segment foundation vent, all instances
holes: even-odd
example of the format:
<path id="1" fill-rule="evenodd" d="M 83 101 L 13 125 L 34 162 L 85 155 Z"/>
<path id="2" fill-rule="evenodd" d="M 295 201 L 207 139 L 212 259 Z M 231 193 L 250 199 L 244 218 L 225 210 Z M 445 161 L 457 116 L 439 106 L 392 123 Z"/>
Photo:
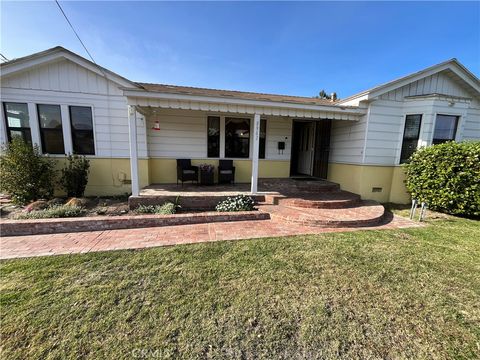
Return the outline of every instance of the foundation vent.
<path id="1" fill-rule="evenodd" d="M 381 187 L 372 187 L 372 193 L 378 193 L 383 191 L 383 188 Z"/>

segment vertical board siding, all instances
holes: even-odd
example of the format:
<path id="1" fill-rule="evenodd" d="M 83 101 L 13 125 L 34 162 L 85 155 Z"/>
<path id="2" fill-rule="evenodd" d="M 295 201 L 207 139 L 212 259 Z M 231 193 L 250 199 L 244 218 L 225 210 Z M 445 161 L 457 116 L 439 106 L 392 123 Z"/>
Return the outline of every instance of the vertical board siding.
<path id="1" fill-rule="evenodd" d="M 116 84 L 68 60 L 61 60 L 53 63 L 47 64 L 33 68 L 30 70 L 14 75 L 10 77 L 2 78 L 2 87 L 58 91 L 65 92 L 86 93 L 123 96 L 123 93 Z"/>
<path id="2" fill-rule="evenodd" d="M 399 102 L 403 101 L 405 96 L 413 96 L 438 93 L 439 94 L 443 94 L 462 97 L 470 95 L 464 87 L 446 72 L 439 72 L 423 79 L 416 81 L 404 86 L 381 95 L 379 99 L 386 100 L 399 101 Z"/>

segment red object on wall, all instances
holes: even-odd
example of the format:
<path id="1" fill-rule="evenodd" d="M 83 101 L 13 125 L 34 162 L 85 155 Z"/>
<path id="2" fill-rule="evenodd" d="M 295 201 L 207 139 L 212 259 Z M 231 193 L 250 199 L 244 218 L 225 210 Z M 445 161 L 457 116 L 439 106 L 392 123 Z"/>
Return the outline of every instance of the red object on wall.
<path id="1" fill-rule="evenodd" d="M 160 131 L 158 130 L 160 130 L 160 126 L 159 121 L 155 121 L 155 123 L 153 127 L 152 126 L 152 130 Z"/>

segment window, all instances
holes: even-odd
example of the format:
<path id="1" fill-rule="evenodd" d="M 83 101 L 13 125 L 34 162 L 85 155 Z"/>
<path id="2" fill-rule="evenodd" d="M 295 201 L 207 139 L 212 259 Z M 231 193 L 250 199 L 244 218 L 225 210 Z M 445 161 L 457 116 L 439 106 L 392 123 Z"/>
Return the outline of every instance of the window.
<path id="1" fill-rule="evenodd" d="M 61 111 L 60 105 L 51 105 L 39 104 L 37 107 L 40 129 L 42 148 L 42 153 L 53 154 L 65 154 L 62 126 Z"/>
<path id="2" fill-rule="evenodd" d="M 266 149 L 266 119 L 261 119 L 260 122 L 260 128 L 259 147 L 259 158 L 261 159 L 265 159 Z"/>
<path id="3" fill-rule="evenodd" d="M 74 154 L 90 155 L 95 155 L 93 128 L 92 111 L 91 107 L 76 106 L 69 106 L 70 114 L 73 149 Z"/>
<path id="4" fill-rule="evenodd" d="M 30 128 L 28 108 L 27 104 L 23 103 L 4 103 L 4 110 L 6 122 L 7 136 L 9 141 L 11 141 L 13 137 L 20 137 L 26 142 L 32 144 Z"/>
<path id="5" fill-rule="evenodd" d="M 250 119 L 237 118 L 233 118 L 227 117 L 225 120 L 225 157 L 230 158 L 249 158 L 250 134 Z"/>
<path id="6" fill-rule="evenodd" d="M 456 133 L 458 122 L 459 117 L 450 115 L 442 115 L 438 114 L 436 118 L 435 127 L 434 131 L 432 144 L 436 144 L 443 143 L 449 141 L 455 140 Z"/>
<path id="7" fill-rule="evenodd" d="M 401 154 L 400 159 L 400 163 L 405 163 L 416 150 L 417 148 L 420 130 L 421 124 L 422 115 L 407 115 L 406 117 L 403 138 Z"/>
<path id="8" fill-rule="evenodd" d="M 208 157 L 213 157 L 215 158 L 220 157 L 220 117 L 213 116 L 209 116 L 207 120 L 208 122 Z"/>

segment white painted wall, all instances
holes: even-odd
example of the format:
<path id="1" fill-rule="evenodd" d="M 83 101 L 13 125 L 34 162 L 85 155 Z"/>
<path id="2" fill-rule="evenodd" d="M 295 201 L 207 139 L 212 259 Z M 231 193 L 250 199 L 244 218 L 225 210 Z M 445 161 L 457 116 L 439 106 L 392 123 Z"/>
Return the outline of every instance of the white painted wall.
<path id="1" fill-rule="evenodd" d="M 362 163 L 365 141 L 367 120 L 368 116 L 364 115 L 360 120 L 355 122 L 351 121 L 338 121 L 336 120 L 332 121 L 329 161 L 337 163 L 346 163 L 350 164 L 355 163 Z"/>
<path id="2" fill-rule="evenodd" d="M 367 132 L 365 139 L 365 155 L 363 159 L 363 164 L 380 165 L 395 165 L 399 163 L 406 114 L 422 114 L 422 123 L 420 135 L 419 146 L 427 146 L 431 144 L 437 114 L 447 114 L 460 116 L 460 122 L 458 127 L 456 141 L 467 139 L 480 139 L 480 111 L 478 104 L 478 95 L 462 85 L 446 72 L 441 72 L 382 95 L 377 99 L 371 100 L 369 106 Z M 452 96 L 450 98 L 443 96 L 436 96 L 432 94 L 440 94 Z"/>
<path id="3" fill-rule="evenodd" d="M 148 154 L 150 157 L 171 158 L 178 158 L 183 157 L 195 159 L 202 159 L 207 158 L 207 116 L 219 116 L 222 124 L 225 117 L 235 117 L 232 113 L 227 115 L 202 111 L 195 111 L 157 108 L 155 114 L 147 115 L 147 130 Z M 290 160 L 292 122 L 291 118 L 273 117 L 266 116 L 267 125 L 266 142 L 266 159 L 273 160 Z M 279 154 L 277 147 L 278 141 L 286 141 L 286 148 L 283 154 Z M 253 125 L 253 115 L 237 115 L 236 117 L 246 118 L 250 118 L 251 128 Z M 157 120 L 160 126 L 159 131 L 153 129 Z M 253 143 L 251 137 L 250 143 L 251 147 Z M 252 147 L 249 154 L 252 155 Z"/>
<path id="4" fill-rule="evenodd" d="M 30 104 L 29 110 L 36 109 L 36 104 L 54 104 L 63 105 L 63 109 L 67 109 L 68 105 L 88 106 L 92 108 L 96 157 L 129 157 L 129 151 L 127 112 L 126 99 L 117 84 L 82 67 L 67 60 L 60 60 L 46 65 L 35 67 L 30 70 L 7 77 L 2 77 L 1 90 L 1 102 L 17 102 Z M 145 124 L 143 117 L 138 115 L 138 148 L 140 157 L 147 157 Z M 36 127 L 37 115 L 29 113 L 32 132 Z M 62 116 L 65 122 L 64 127 L 68 127 L 69 115 L 67 110 Z M 66 147 L 67 152 L 72 150 Z M 4 128 L 4 122 L 0 125 Z"/>

